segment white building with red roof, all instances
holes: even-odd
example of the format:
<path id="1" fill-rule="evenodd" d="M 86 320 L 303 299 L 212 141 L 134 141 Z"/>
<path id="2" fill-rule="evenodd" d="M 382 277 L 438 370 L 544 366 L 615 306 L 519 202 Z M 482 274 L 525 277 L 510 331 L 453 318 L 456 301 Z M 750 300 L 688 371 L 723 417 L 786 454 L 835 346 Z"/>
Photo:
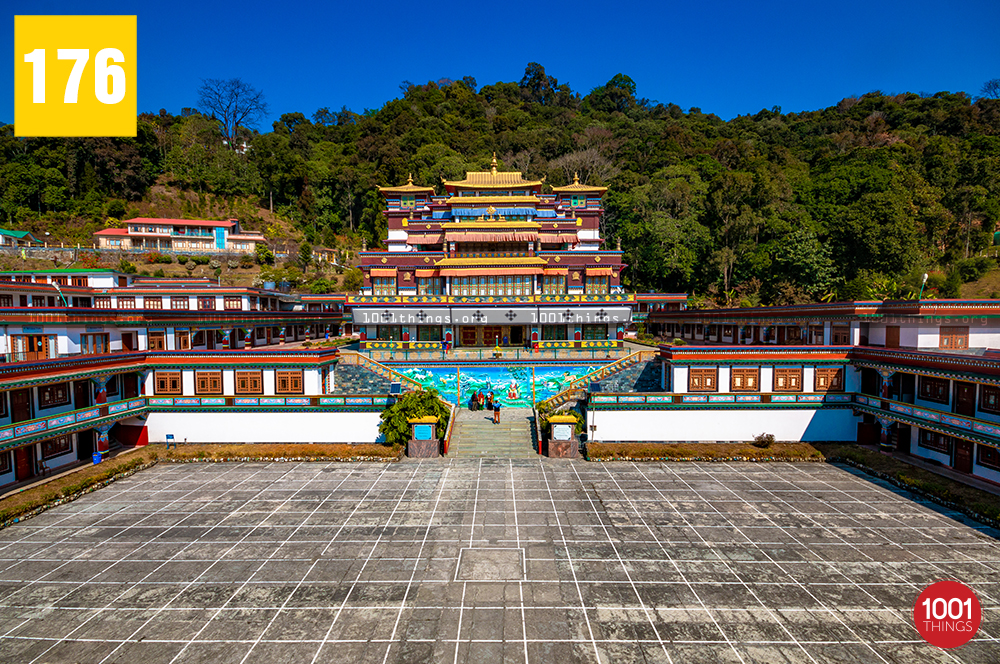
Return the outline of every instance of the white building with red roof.
<path id="1" fill-rule="evenodd" d="M 99 248 L 108 249 L 179 252 L 184 253 L 253 253 L 257 245 L 265 242 L 264 235 L 258 232 L 242 230 L 237 219 L 219 221 L 154 218 L 136 218 L 127 221 L 125 227 L 104 229 L 94 234 Z"/>

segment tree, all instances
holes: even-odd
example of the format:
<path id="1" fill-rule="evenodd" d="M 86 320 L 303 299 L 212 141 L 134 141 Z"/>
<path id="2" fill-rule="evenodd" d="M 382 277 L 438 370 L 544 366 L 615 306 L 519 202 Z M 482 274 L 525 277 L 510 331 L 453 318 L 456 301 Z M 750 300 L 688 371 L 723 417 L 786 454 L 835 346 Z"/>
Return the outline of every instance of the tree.
<path id="1" fill-rule="evenodd" d="M 361 271 L 355 268 L 345 272 L 344 278 L 342 284 L 343 290 L 348 293 L 352 293 L 360 290 L 363 284 L 363 277 Z"/>
<path id="2" fill-rule="evenodd" d="M 400 397 L 397 401 L 382 412 L 379 432 L 384 435 L 386 444 L 391 445 L 405 445 L 411 436 L 409 419 L 427 416 L 437 416 L 438 420 L 435 431 L 439 440 L 443 440 L 447 428 L 450 415 L 449 409 L 445 403 L 441 401 L 436 390 L 410 392 Z"/>
<path id="3" fill-rule="evenodd" d="M 301 244 L 298 252 L 297 261 L 303 271 L 306 272 L 313 259 L 313 246 L 307 242 Z"/>
<path id="4" fill-rule="evenodd" d="M 258 243 L 255 248 L 255 252 L 257 261 L 260 265 L 273 265 L 275 260 L 275 255 L 264 243 Z"/>
<path id="5" fill-rule="evenodd" d="M 1000 78 L 994 78 L 984 83 L 981 89 L 981 93 L 982 97 L 994 99 L 1000 99 Z"/>
<path id="6" fill-rule="evenodd" d="M 237 150 L 236 138 L 241 127 L 252 127 L 267 114 L 268 108 L 263 92 L 254 88 L 238 77 L 226 80 L 216 79 L 203 79 L 202 84 L 198 91 L 200 105 L 203 110 L 211 113 L 220 124 L 222 134 L 230 149 Z"/>

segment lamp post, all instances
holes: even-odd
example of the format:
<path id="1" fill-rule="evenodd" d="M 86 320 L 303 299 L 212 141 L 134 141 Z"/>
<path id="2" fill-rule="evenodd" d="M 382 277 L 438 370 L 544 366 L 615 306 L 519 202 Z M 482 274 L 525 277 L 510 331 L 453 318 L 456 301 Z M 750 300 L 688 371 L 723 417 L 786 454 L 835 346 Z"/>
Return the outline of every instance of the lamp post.
<path id="1" fill-rule="evenodd" d="M 925 273 L 923 275 L 922 283 L 919 294 L 918 295 L 918 302 L 921 300 L 922 296 L 922 292 L 926 283 L 927 283 L 928 278 L 929 274 Z"/>

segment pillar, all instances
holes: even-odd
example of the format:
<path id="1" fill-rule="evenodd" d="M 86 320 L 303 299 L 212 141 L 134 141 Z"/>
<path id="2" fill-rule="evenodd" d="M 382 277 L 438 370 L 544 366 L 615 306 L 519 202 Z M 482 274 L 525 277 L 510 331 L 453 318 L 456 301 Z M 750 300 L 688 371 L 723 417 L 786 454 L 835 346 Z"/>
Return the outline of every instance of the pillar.
<path id="1" fill-rule="evenodd" d="M 109 448 L 109 438 L 108 433 L 114 424 L 102 424 L 95 428 L 98 434 L 97 439 L 97 451 L 103 454 L 107 452 Z"/>
<path id="2" fill-rule="evenodd" d="M 98 376 L 91 379 L 96 385 L 95 394 L 95 403 L 99 405 L 107 403 L 107 383 L 110 377 L 102 375 L 103 376 Z"/>
<path id="3" fill-rule="evenodd" d="M 890 443 L 890 429 L 893 423 L 892 420 L 885 418 L 876 418 L 881 427 L 880 438 L 880 447 L 884 449 L 891 449 L 892 447 Z"/>
<path id="4" fill-rule="evenodd" d="M 880 394 L 883 399 L 890 399 L 890 393 L 891 381 L 896 371 L 881 369 L 878 371 L 881 383 L 881 387 Z"/>

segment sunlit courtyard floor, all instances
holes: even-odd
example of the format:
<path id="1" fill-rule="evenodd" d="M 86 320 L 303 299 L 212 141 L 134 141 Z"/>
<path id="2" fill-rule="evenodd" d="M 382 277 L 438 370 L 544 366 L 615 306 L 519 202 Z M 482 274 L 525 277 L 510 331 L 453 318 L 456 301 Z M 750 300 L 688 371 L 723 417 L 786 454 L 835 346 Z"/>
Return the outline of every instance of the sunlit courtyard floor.
<path id="1" fill-rule="evenodd" d="M 0 532 L 0 662 L 560 662 L 1000 662 L 1000 534 L 849 470 L 824 464 L 605 464 L 537 459 L 458 459 L 388 464 L 163 464 Z M 985 610 L 978 639 L 956 650 L 942 651 L 923 643 L 912 625 L 913 602 L 925 585 L 950 577 L 973 587 Z"/>

